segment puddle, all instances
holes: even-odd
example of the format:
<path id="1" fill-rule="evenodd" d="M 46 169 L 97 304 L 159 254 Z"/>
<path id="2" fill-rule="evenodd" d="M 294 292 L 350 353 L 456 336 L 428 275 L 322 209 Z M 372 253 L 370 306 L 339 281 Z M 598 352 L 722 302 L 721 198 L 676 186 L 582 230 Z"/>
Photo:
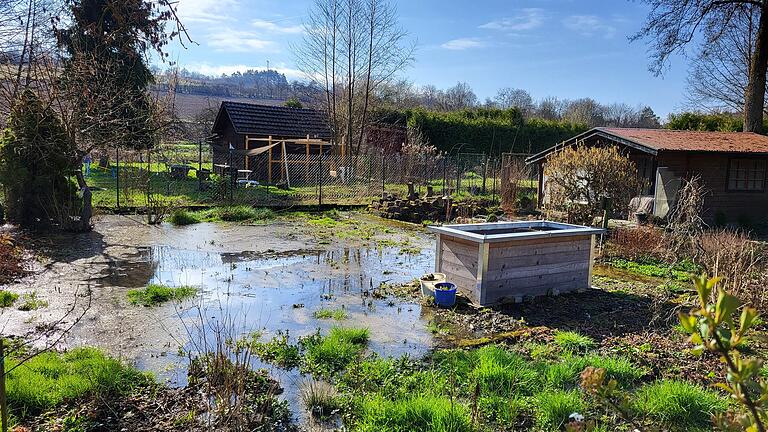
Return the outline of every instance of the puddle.
<path id="1" fill-rule="evenodd" d="M 148 283 L 158 283 L 172 286 L 189 285 L 201 287 L 201 296 L 195 301 L 186 302 L 181 310 L 171 305 L 163 306 L 171 316 L 176 313 L 191 332 L 196 333 L 205 327 L 206 337 L 213 338 L 209 327 L 213 323 L 231 320 L 241 335 L 255 330 L 263 331 L 262 340 L 268 340 L 279 331 L 287 331 L 294 343 L 297 337 L 311 334 L 319 329 L 325 333 L 334 325 L 365 327 L 370 331 L 369 350 L 383 356 L 423 356 L 433 345 L 432 335 L 426 328 L 427 322 L 419 305 L 386 299 L 373 299 L 370 291 L 384 282 L 407 282 L 431 270 L 434 262 L 433 250 L 425 247 L 419 255 L 401 254 L 400 248 L 344 248 L 319 251 L 305 250 L 283 253 L 265 252 L 223 253 L 164 246 L 142 248 L 134 258 L 110 266 L 102 283 L 128 287 L 144 286 Z M 186 359 L 177 355 L 177 347 L 166 347 L 164 354 L 144 353 L 136 364 L 139 368 L 152 371 L 161 379 L 178 386 L 186 385 Z M 302 380 L 297 371 L 287 371 L 254 360 L 254 366 L 268 369 L 284 388 L 284 397 L 299 420 L 306 420 L 299 414 L 304 412 L 298 399 L 298 383 Z M 349 317 L 342 321 L 314 319 L 313 313 L 322 308 L 336 309 L 344 307 Z M 186 340 L 186 335 L 174 336 Z"/>

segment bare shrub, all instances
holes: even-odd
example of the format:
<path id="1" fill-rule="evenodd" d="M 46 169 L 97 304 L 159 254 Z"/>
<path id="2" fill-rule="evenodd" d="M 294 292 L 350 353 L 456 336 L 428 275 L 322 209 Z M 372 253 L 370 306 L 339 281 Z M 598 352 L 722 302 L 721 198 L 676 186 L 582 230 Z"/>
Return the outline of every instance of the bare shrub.
<path id="1" fill-rule="evenodd" d="M 754 307 L 763 310 L 768 306 L 768 294 L 761 283 L 765 281 L 766 264 L 757 243 L 753 241 L 743 232 L 731 230 L 717 230 L 703 233 L 698 238 L 698 251 L 697 261 L 701 263 L 711 275 L 722 278 L 721 287 L 730 294 L 735 295 Z"/>
<path id="2" fill-rule="evenodd" d="M 699 175 L 688 179 L 683 179 L 681 187 L 678 192 L 676 202 L 668 217 L 668 224 L 667 239 L 670 247 L 675 254 L 679 256 L 683 255 L 688 256 L 692 253 L 695 246 L 694 242 L 701 236 L 706 226 L 702 218 L 705 190 L 701 184 Z"/>
<path id="3" fill-rule="evenodd" d="M 663 260 L 669 258 L 667 250 L 665 246 L 665 238 L 664 233 L 661 229 L 651 226 L 642 225 L 634 228 L 619 228 L 611 232 L 610 239 L 605 248 L 605 254 L 610 257 L 620 257 L 635 261 L 644 258 L 654 258 Z"/>
<path id="4" fill-rule="evenodd" d="M 530 179 L 531 169 L 525 162 L 523 158 L 515 157 L 505 154 L 502 161 L 501 180 L 500 186 L 501 204 L 502 209 L 508 216 L 513 216 L 520 206 L 519 199 L 522 191 L 525 189 L 522 184 L 524 180 Z"/>
<path id="5" fill-rule="evenodd" d="M 549 201 L 544 206 L 548 209 L 567 213 L 569 221 L 584 224 L 591 224 L 595 217 L 602 213 L 604 198 L 610 198 L 607 202 L 609 213 L 623 213 L 627 211 L 630 200 L 641 192 L 642 183 L 638 176 L 636 165 L 615 146 L 605 147 L 590 147 L 580 144 L 574 147 L 565 148 L 548 156 L 545 166 L 546 186 Z"/>

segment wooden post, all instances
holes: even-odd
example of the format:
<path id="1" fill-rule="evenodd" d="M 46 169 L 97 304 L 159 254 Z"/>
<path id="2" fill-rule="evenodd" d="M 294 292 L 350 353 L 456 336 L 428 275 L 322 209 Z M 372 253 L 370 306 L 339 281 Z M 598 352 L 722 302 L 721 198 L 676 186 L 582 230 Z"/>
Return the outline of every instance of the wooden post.
<path id="1" fill-rule="evenodd" d="M 309 180 L 310 164 L 310 145 L 309 141 L 310 137 L 311 136 L 307 135 L 307 141 L 305 151 L 306 149 L 306 153 L 305 174 L 305 185 L 307 184 Z"/>
<path id="2" fill-rule="evenodd" d="M 244 148 L 246 153 L 244 157 L 245 159 L 244 168 L 245 170 L 249 170 L 249 157 L 247 153 L 249 149 L 250 145 L 249 140 L 249 138 L 246 134 L 245 139 Z"/>
<path id="3" fill-rule="evenodd" d="M 269 153 L 268 162 L 268 184 L 272 184 L 272 166 L 273 162 L 272 143 L 272 136 L 269 136 L 268 142 L 269 148 L 268 155 Z"/>
<path id="4" fill-rule="evenodd" d="M 8 432 L 8 415 L 6 391 L 5 360 L 5 346 L 4 339 L 0 337 L 0 416 L 1 416 L 0 420 L 2 424 L 2 432 Z"/>
<path id="5" fill-rule="evenodd" d="M 284 140 L 282 143 L 283 159 L 284 163 L 285 177 L 286 183 L 288 188 L 290 188 L 290 182 L 288 166 L 287 155 L 286 144 Z"/>

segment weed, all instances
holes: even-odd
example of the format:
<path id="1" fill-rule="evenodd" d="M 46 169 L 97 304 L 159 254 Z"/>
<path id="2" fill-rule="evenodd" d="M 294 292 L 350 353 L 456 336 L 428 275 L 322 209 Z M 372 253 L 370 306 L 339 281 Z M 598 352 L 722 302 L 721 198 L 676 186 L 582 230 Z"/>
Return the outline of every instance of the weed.
<path id="1" fill-rule="evenodd" d="M 364 329 L 333 327 L 327 336 L 321 336 L 317 334 L 302 339 L 300 343 L 306 351 L 304 355 L 304 370 L 324 376 L 343 370 L 348 364 L 360 356 L 366 347 L 369 335 L 368 330 Z"/>
<path id="2" fill-rule="evenodd" d="M 726 402 L 713 392 L 685 382 L 664 380 L 646 385 L 638 390 L 634 404 L 636 411 L 674 427 L 678 430 L 689 430 L 693 428 L 711 428 L 710 420 L 711 416 L 714 412 L 723 412 L 726 408 Z"/>
<path id="3" fill-rule="evenodd" d="M 586 406 L 579 393 L 578 390 L 564 391 L 559 390 L 557 391 L 546 391 L 538 395 L 536 399 L 536 413 L 535 415 L 536 423 L 541 429 L 548 430 L 559 430 L 568 421 L 570 414 L 578 412 L 583 412 Z"/>
<path id="4" fill-rule="evenodd" d="M 288 344 L 288 333 L 279 333 L 268 342 L 258 342 L 258 337 L 251 336 L 250 348 L 255 353 L 263 360 L 269 362 L 273 363 L 285 369 L 291 369 L 297 367 L 301 359 L 298 346 Z"/>
<path id="5" fill-rule="evenodd" d="M 171 287 L 158 284 L 151 284 L 143 289 L 132 289 L 128 291 L 127 295 L 130 303 L 134 305 L 142 305 L 147 307 L 156 306 L 172 300 L 179 301 L 195 296 L 198 292 L 197 288 L 189 286 Z"/>
<path id="6" fill-rule="evenodd" d="M 275 215 L 271 209 L 265 208 L 256 208 L 249 206 L 243 205 L 241 206 L 218 207 L 212 210 L 210 217 L 212 218 L 227 222 L 263 221 L 274 219 Z"/>
<path id="7" fill-rule="evenodd" d="M 313 313 L 314 318 L 319 319 L 333 319 L 337 321 L 341 321 L 348 318 L 348 314 L 344 308 L 340 308 L 338 309 L 319 309 Z"/>
<path id="8" fill-rule="evenodd" d="M 299 387 L 300 396 L 305 406 L 310 412 L 314 416 L 322 418 L 327 418 L 335 413 L 339 408 L 339 404 L 337 400 L 338 393 L 335 387 L 327 382 L 323 381 L 308 380 L 301 383 Z"/>
<path id="9" fill-rule="evenodd" d="M 89 394 L 104 396 L 111 394 L 124 394 L 130 391 L 134 386 L 151 382 L 150 378 L 93 348 L 78 348 L 64 354 L 49 352 L 39 354 L 10 372 L 7 377 L 7 388 L 9 404 L 12 410 L 22 416 L 33 414 L 55 407 L 64 402 Z M 16 364 L 14 359 L 9 359 L 7 367 L 12 369 Z"/>
<path id="10" fill-rule="evenodd" d="M 570 352 L 584 352 L 594 348 L 596 345 L 595 341 L 591 338 L 575 332 L 567 331 L 556 331 L 554 337 L 555 343 L 564 350 Z"/>
<path id="11" fill-rule="evenodd" d="M 614 267 L 626 270 L 634 273 L 657 278 L 667 278 L 683 282 L 688 282 L 691 278 L 691 274 L 696 272 L 696 266 L 688 261 L 684 261 L 673 265 L 654 260 L 630 261 L 618 258 L 610 261 L 610 264 Z"/>
<path id="12" fill-rule="evenodd" d="M 36 292 L 30 292 L 22 295 L 21 299 L 22 303 L 16 308 L 21 311 L 31 311 L 47 307 L 48 303 L 47 301 L 39 298 L 38 297 Z"/>
<path id="13" fill-rule="evenodd" d="M 19 294 L 15 293 L 5 290 L 0 290 L 0 307 L 4 308 L 11 307 L 19 297 Z"/>
<path id="14" fill-rule="evenodd" d="M 170 222 L 174 225 L 179 226 L 183 226 L 195 224 L 200 223 L 202 219 L 201 218 L 199 213 L 191 212 L 185 209 L 178 209 L 174 211 L 170 218 Z"/>

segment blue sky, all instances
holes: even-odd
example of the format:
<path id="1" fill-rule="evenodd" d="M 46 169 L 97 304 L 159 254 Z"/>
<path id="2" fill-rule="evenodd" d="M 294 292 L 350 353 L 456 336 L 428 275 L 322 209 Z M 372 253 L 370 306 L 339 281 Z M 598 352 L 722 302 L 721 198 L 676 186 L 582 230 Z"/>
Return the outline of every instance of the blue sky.
<path id="1" fill-rule="evenodd" d="M 656 77 L 647 70 L 649 62 L 644 42 L 630 43 L 627 38 L 640 28 L 648 10 L 644 4 L 627 0 L 396 0 L 402 25 L 417 43 L 416 62 L 401 74 L 416 85 L 433 84 L 443 89 L 462 81 L 469 83 L 482 101 L 503 87 L 524 88 L 536 99 L 551 96 L 570 98 L 591 97 L 603 103 L 624 102 L 634 105 L 649 105 L 661 116 L 683 108 L 687 62 L 682 58 L 675 58 L 663 77 Z M 268 64 L 293 79 L 300 78 L 290 46 L 301 42 L 302 33 L 301 24 L 312 0 L 180 0 L 179 14 L 198 44 L 184 49 L 174 48 L 171 53 L 182 67 L 209 74 L 229 73 L 250 68 L 263 69 Z"/>

